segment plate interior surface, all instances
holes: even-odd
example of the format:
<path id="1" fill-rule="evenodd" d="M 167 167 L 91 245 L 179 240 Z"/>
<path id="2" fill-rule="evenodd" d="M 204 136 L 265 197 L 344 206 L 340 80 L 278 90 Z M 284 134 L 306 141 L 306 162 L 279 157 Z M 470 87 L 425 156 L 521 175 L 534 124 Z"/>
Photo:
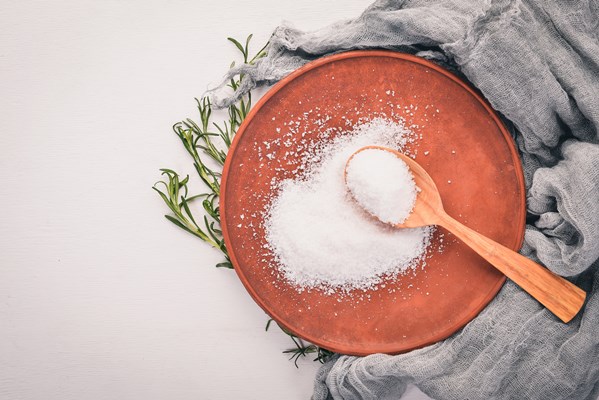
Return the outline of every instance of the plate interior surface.
<path id="1" fill-rule="evenodd" d="M 494 298 L 506 278 L 453 236 L 439 228 L 434 235 L 433 249 L 423 269 L 385 281 L 385 288 L 350 296 L 327 294 L 320 290 L 299 291 L 282 278 L 276 268 L 273 256 L 265 247 L 263 211 L 273 193 L 272 179 L 292 178 L 299 160 L 292 155 L 281 156 L 299 144 L 300 139 L 315 141 L 327 140 L 320 134 L 330 128 L 341 132 L 358 121 L 383 116 L 389 119 L 403 118 L 421 137 L 410 149 L 438 186 L 446 211 L 459 221 L 512 249 L 519 249 L 522 243 L 525 219 L 525 190 L 520 162 L 511 137 L 489 105 L 469 86 L 439 66 L 414 56 L 388 51 L 355 51 L 322 58 L 299 69 L 273 87 L 253 108 L 236 135 L 224 168 L 220 203 L 225 241 L 237 273 L 253 299 L 282 326 L 299 336 L 327 349 L 346 354 L 363 355 L 380 352 L 394 354 L 425 346 L 450 336 L 472 319 Z M 265 143 L 269 143 L 269 157 L 265 157 Z M 437 250 L 442 238 L 442 252 Z"/>

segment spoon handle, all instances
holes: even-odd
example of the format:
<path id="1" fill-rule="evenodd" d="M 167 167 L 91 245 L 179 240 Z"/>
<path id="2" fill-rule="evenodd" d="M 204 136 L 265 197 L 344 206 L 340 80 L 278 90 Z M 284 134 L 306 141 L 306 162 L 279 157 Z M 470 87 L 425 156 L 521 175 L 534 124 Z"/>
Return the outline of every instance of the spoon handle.
<path id="1" fill-rule="evenodd" d="M 584 302 L 586 296 L 585 292 L 570 282 L 531 260 L 465 226 L 448 215 L 443 213 L 438 224 L 446 228 L 496 268 L 542 304 L 565 323 L 569 322 L 580 310 Z"/>

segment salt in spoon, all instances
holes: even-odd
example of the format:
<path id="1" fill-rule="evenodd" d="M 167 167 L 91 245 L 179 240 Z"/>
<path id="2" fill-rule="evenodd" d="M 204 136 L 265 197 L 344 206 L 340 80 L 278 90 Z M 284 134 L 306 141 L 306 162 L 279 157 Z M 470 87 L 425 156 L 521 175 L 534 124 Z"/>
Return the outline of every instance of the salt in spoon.
<path id="1" fill-rule="evenodd" d="M 416 185 L 419 190 L 412 210 L 403 223 L 390 223 L 397 228 L 414 228 L 432 225 L 442 226 L 456 236 L 491 264 L 543 305 L 565 323 L 569 322 L 580 310 L 585 300 L 586 293 L 570 282 L 531 260 L 469 228 L 451 217 L 444 210 L 441 198 L 435 183 L 425 170 L 414 160 L 395 150 L 389 148 L 377 146 L 368 146 L 360 149 L 349 158 L 345 167 L 344 176 L 347 184 L 347 175 L 348 167 L 355 155 L 365 150 L 372 149 L 387 151 L 398 157 L 407 165 Z M 360 206 L 355 194 L 350 191 Z"/>

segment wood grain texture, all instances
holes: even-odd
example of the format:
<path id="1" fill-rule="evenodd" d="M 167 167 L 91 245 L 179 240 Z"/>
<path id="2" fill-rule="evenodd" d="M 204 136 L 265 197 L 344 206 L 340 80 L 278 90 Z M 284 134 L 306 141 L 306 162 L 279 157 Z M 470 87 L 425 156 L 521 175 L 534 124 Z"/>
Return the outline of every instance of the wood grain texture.
<path id="1" fill-rule="evenodd" d="M 424 169 L 415 161 L 409 157 L 394 150 L 382 147 L 370 146 L 365 148 L 379 148 L 393 153 L 403 160 L 409 167 L 413 175 L 415 183 L 420 189 L 413 211 L 404 223 L 396 226 L 401 227 L 417 227 L 429 225 L 438 225 L 444 227 L 460 239 L 496 268 L 536 299 L 565 323 L 569 322 L 580 310 L 584 303 L 586 296 L 585 292 L 570 282 L 531 260 L 467 227 L 447 214 L 444 210 L 441 197 L 433 180 Z"/>
<path id="2" fill-rule="evenodd" d="M 158 167 L 171 167 L 184 174 L 193 172 L 193 166 L 170 126 L 180 119 L 196 116 L 194 97 L 219 81 L 237 53 L 226 37 L 242 38 L 253 32 L 253 49 L 258 50 L 281 20 L 292 20 L 300 29 L 316 29 L 334 21 L 359 15 L 371 0 L 352 0 L 341 3 L 333 0 L 269 0 L 216 2 L 179 0 L 123 1 L 64 0 L 59 2 L 29 1 L 4 1 L 0 7 L 0 173 L 2 180 L 0 200 L 0 399 L 5 400 L 199 400 L 262 399 L 309 400 L 318 363 L 307 356 L 297 369 L 282 352 L 294 344 L 275 327 L 264 333 L 267 316 L 250 300 L 234 272 L 213 268 L 222 255 L 164 220 L 165 206 L 150 188 L 159 177 Z M 203 191 L 198 179 L 192 181 L 193 191 Z M 410 400 L 426 398 L 413 390 Z"/>
<path id="3" fill-rule="evenodd" d="M 580 310 L 584 303 L 586 296 L 584 291 L 565 279 L 555 274 L 548 269 L 523 256 L 480 234 L 457 221 L 447 214 L 439 211 L 437 215 L 438 220 L 437 224 L 446 228 L 474 250 L 486 260 L 542 304 L 565 323 L 569 322 Z"/>

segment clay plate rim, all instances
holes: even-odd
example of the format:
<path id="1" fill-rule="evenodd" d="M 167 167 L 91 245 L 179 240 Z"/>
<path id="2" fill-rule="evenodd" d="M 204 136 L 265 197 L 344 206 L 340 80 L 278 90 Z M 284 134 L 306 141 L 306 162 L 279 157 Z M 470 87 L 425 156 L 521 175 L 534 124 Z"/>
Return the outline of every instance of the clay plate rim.
<path id="1" fill-rule="evenodd" d="M 319 346 L 336 353 L 364 356 L 377 353 L 398 354 L 425 347 L 447 338 L 461 329 L 481 312 L 497 294 L 507 279 L 504 275 L 492 288 L 477 307 L 473 307 L 471 312 L 458 322 L 420 345 L 406 348 L 378 348 L 368 352 L 358 351 L 335 341 L 324 341 L 317 337 L 298 333 L 295 329 L 289 326 L 275 313 L 265 305 L 248 281 L 241 269 L 237 267 L 238 263 L 231 242 L 227 226 L 227 219 L 225 210 L 227 178 L 236 148 L 249 123 L 265 104 L 280 90 L 290 82 L 302 75 L 325 64 L 347 59 L 365 57 L 388 57 L 408 61 L 425 66 L 438 72 L 455 82 L 472 95 L 484 108 L 491 117 L 503 135 L 511 154 L 521 195 L 520 214 L 517 219 L 519 236 L 515 238 L 513 245 L 506 246 L 516 251 L 521 248 L 524 237 L 526 202 L 525 193 L 524 174 L 519 156 L 512 138 L 496 113 L 484 98 L 474 89 L 453 74 L 438 65 L 416 56 L 398 52 L 383 50 L 360 50 L 345 52 L 323 57 L 308 63 L 294 71 L 277 83 L 263 95 L 250 111 L 237 131 L 227 154 L 222 174 L 219 206 L 221 215 L 221 227 L 225 244 L 228 250 L 231 262 L 240 280 L 250 295 L 261 308 L 282 327 L 297 336 Z"/>

